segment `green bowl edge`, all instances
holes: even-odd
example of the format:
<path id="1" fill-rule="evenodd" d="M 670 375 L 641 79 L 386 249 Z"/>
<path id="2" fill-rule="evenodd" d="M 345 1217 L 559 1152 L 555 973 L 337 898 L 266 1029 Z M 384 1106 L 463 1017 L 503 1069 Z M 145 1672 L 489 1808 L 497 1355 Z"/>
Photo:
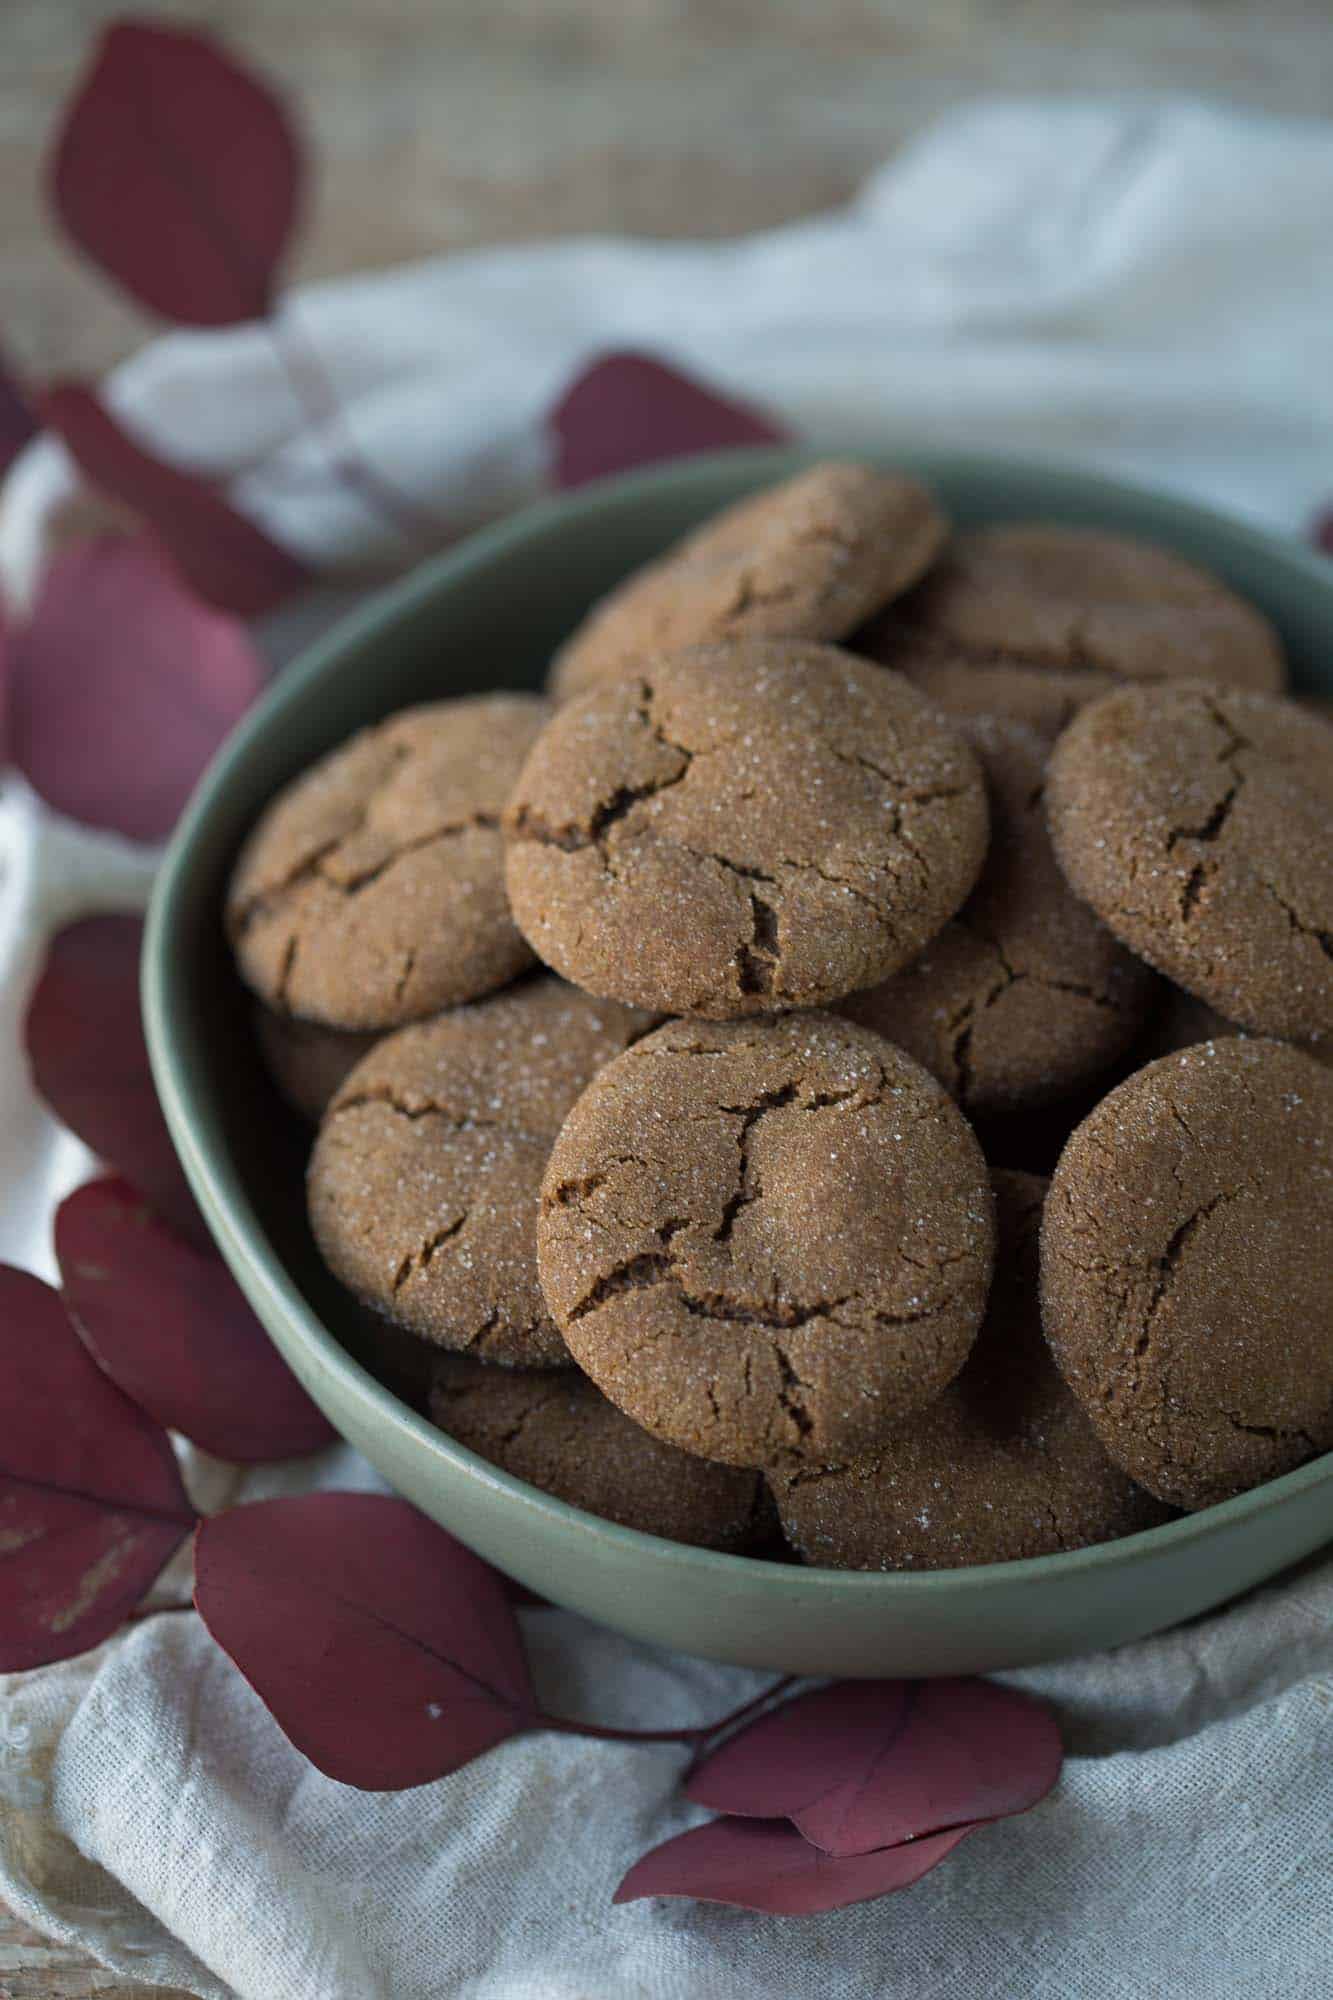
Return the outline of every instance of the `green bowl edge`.
<path id="1" fill-rule="evenodd" d="M 186 1066 L 173 1047 L 171 940 L 186 875 L 215 799 L 258 736 L 267 732 L 304 688 L 350 645 L 371 636 L 454 581 L 554 520 L 576 514 L 591 522 L 637 497 L 689 485 L 715 465 L 749 478 L 779 478 L 827 455 L 816 449 L 766 448 L 693 455 L 536 502 L 479 531 L 373 596 L 298 656 L 227 737 L 196 786 L 163 856 L 148 910 L 142 956 L 142 1006 L 151 1069 L 172 1140 L 210 1231 L 254 1304 L 261 1293 L 271 1311 L 292 1324 L 331 1372 L 383 1420 L 450 1466 L 555 1526 L 684 1568 L 792 1581 L 837 1599 L 848 1594 L 910 1599 L 948 1592 L 975 1593 L 1048 1577 L 1068 1577 L 1206 1540 L 1333 1479 L 1333 1452 L 1235 1497 L 1148 1530 L 1078 1550 L 993 1564 L 926 1571 L 843 1571 L 804 1565 L 796 1570 L 761 1559 L 695 1548 L 611 1523 L 539 1491 L 457 1444 L 370 1375 L 323 1326 L 272 1253 L 239 1176 L 213 1158 L 194 1130 Z M 1327 559 L 1260 527 L 1192 500 L 1036 457 L 903 450 L 893 461 L 924 478 L 1040 478 L 1053 486 L 1053 510 L 1067 481 L 1076 512 L 1096 509 L 1100 495 L 1114 507 L 1133 504 L 1146 530 L 1184 526 L 1246 544 L 1254 555 L 1288 569 L 1323 594 L 1333 590 Z"/>

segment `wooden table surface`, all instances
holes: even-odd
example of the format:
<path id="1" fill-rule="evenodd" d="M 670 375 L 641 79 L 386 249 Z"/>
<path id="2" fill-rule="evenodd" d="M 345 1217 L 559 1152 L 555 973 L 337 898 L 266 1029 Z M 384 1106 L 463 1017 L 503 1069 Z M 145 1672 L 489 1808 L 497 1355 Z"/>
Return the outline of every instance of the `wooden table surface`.
<path id="1" fill-rule="evenodd" d="M 432 251 L 585 230 L 719 236 L 775 223 L 841 201 L 867 171 L 943 109 L 981 93 L 1138 89 L 1205 93 L 1264 109 L 1325 116 L 1333 102 L 1333 29 L 1325 0 L 1131 0 L 1095 10 L 1083 0 L 721 0 L 291 0 L 152 0 L 142 11 L 208 24 L 281 84 L 302 109 L 315 160 L 312 210 L 294 269 L 298 279 L 387 263 Z M 102 0 L 0 0 L 0 345 L 35 376 L 101 369 L 141 341 L 146 324 L 57 240 L 40 196 L 40 163 L 52 124 L 101 22 L 129 8 Z M 0 2000 L 145 1996 L 69 1949 L 46 1944 L 0 1909 Z"/>

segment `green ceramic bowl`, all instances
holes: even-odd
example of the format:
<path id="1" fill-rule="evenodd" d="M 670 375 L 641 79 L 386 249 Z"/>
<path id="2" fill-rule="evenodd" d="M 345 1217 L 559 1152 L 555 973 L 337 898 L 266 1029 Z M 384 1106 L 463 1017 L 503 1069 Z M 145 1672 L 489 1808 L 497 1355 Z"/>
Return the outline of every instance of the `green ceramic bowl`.
<path id="1" fill-rule="evenodd" d="M 333 1423 L 405 1496 L 495 1564 L 548 1598 L 643 1639 L 768 1669 L 846 1675 L 987 1671 L 1125 1642 L 1201 1612 L 1304 1556 L 1333 1535 L 1333 1454 L 1246 1495 L 1160 1528 L 1086 1551 L 936 1574 L 848 1574 L 702 1552 L 601 1522 L 498 1471 L 444 1436 L 375 1381 L 352 1357 L 359 1315 L 318 1263 L 303 1219 L 304 1137 L 279 1110 L 252 1047 L 247 1007 L 223 945 L 220 905 L 239 841 L 275 789 L 353 730 L 409 702 L 497 686 L 537 686 L 554 646 L 598 593 L 706 515 L 801 464 L 799 454 L 762 452 L 692 460 L 537 507 L 478 536 L 377 598 L 290 667 L 217 756 L 182 820 L 159 877 L 146 937 L 144 985 L 148 1043 L 167 1118 L 191 1184 L 223 1254 L 289 1364 Z M 1035 515 L 1137 532 L 1205 562 L 1266 611 L 1285 636 L 1298 686 L 1333 692 L 1333 567 L 1297 547 L 1187 504 L 1082 474 L 994 458 L 895 456 L 930 481 L 959 523 Z"/>

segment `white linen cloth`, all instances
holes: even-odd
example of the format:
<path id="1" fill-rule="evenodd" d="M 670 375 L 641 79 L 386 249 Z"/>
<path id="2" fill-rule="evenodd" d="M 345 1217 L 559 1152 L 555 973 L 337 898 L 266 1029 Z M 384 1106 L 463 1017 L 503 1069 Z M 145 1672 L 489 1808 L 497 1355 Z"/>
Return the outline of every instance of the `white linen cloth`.
<path id="1" fill-rule="evenodd" d="M 914 2000 L 1324 1997 L 1333 1965 L 1333 1560 L 1325 1557 L 1213 1617 L 1118 1652 L 1013 1676 L 1056 1701 L 1071 1754 L 1058 1793 L 1027 1817 L 982 1831 L 909 1892 L 854 1910 L 798 1921 L 679 1903 L 609 1904 L 618 1879 L 639 1853 L 701 1816 L 672 1793 L 685 1753 L 537 1736 L 508 1744 L 450 1779 L 408 1794 L 362 1794 L 325 1780 L 295 1753 L 191 1613 L 159 1616 L 83 1659 L 0 1683 L 0 1895 L 37 1928 L 87 1947 L 120 1973 L 226 2000 L 673 2000 L 910 1994 Z M 731 245 L 671 246 L 588 240 L 460 257 L 310 289 L 289 308 L 338 387 L 358 449 L 420 503 L 460 524 L 531 492 L 546 460 L 540 417 L 573 371 L 610 347 L 644 347 L 782 413 L 798 430 L 838 447 L 876 441 L 1002 447 L 1102 464 L 1300 532 L 1333 489 L 1333 125 L 1268 122 L 1187 102 L 982 104 L 947 118 L 874 177 L 847 210 Z M 318 568 L 410 554 L 326 469 L 329 444 L 306 427 L 263 329 L 161 339 L 114 374 L 109 391 L 128 425 L 165 453 L 228 475 L 235 501 Z M 0 1254 L 48 1273 L 50 1205 L 86 1164 L 32 1102 L 14 1038 L 47 929 L 81 911 L 141 901 L 153 857 L 58 822 L 11 779 L 0 808 Z M 522 1614 L 548 1707 L 644 1728 L 703 1719 L 734 1706 L 762 1677 L 644 1649 L 552 1609 Z M 0 510 L 0 578 L 23 603 L 73 476 L 61 448 L 40 440 L 13 469 Z M 185 1451 L 190 1482 L 205 1506 L 313 1483 L 374 1485 L 370 1468 L 343 1446 L 310 1463 L 242 1476 Z"/>

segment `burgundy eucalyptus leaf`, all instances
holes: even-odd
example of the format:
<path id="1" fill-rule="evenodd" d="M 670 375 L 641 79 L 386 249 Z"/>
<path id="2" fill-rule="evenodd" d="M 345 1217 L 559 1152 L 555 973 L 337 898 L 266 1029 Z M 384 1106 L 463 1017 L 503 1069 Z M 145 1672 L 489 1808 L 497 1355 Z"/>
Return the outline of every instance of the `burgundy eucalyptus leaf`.
<path id="1" fill-rule="evenodd" d="M 789 1817 L 810 1842 L 833 1856 L 859 1855 L 968 1822 L 994 1819 L 1026 1810 L 1051 1791 L 1059 1776 L 1063 1756 L 1056 1722 L 1046 1707 L 1016 1691 L 978 1678 L 927 1681 L 843 1682 L 796 1697 L 739 1731 L 693 1771 L 684 1789 L 692 1800 L 717 1810 L 762 1818 Z"/>
<path id="2" fill-rule="evenodd" d="M 197 1538 L 195 1601 L 204 1621 L 298 1749 L 329 1777 L 365 1789 L 403 1789 L 439 1779 L 538 1720 L 525 1654 L 501 1576 L 404 1501 L 381 1496 L 328 1491 L 241 1506 L 201 1524 Z"/>
<path id="3" fill-rule="evenodd" d="M 85 1351 L 56 1292 L 26 1272 L 0 1265 L 0 1671 L 25 1670 L 86 1651 L 110 1636 L 140 1600 L 195 1521 L 166 1434 L 103 1375 Z"/>
<path id="4" fill-rule="evenodd" d="M 87 1184 L 67 1197 L 57 1213 L 54 1238 L 65 1300 L 93 1355 L 113 1381 L 163 1425 L 178 1430 L 215 1456 L 238 1462 L 278 1460 L 321 1449 L 336 1435 L 282 1360 L 219 1257 L 199 1250 L 155 1216 L 127 1182 L 110 1179 Z"/>
<path id="5" fill-rule="evenodd" d="M 565 391 L 548 419 L 556 444 L 554 483 L 564 490 L 640 466 L 701 452 L 783 442 L 788 435 L 780 425 L 744 404 L 709 389 L 679 371 L 647 355 L 629 352 L 607 355 L 590 366 Z"/>
<path id="6" fill-rule="evenodd" d="M 170 1140 L 154 1088 L 143 1035 L 139 999 L 139 964 L 143 927 L 139 916 L 109 913 L 80 920 L 55 934 L 27 1012 L 25 1042 L 36 1090 L 53 1112 L 99 1157 L 131 1181 L 169 1221 L 205 1241 L 203 1229 Z"/>
<path id="7" fill-rule="evenodd" d="M 277 268 L 295 228 L 303 175 L 301 150 L 287 110 L 278 96 L 204 32 L 127 19 L 110 24 L 65 119 L 50 167 L 50 191 L 61 219 L 81 249 L 141 304 L 169 319 L 196 326 L 217 326 L 263 317 L 271 308 Z"/>
<path id="8" fill-rule="evenodd" d="M 683 1897 L 778 1915 L 811 1915 L 871 1900 L 913 1884 L 944 1859 L 975 1826 L 965 1825 L 910 1843 L 846 1857 L 834 1857 L 811 1845 L 788 1821 L 720 1818 L 669 1840 L 641 1858 L 626 1875 L 612 1900 L 618 1904 L 652 1896 Z"/>
<path id="9" fill-rule="evenodd" d="M 61 438 L 88 481 L 142 518 L 196 593 L 214 607 L 247 618 L 257 617 L 295 594 L 311 581 L 307 568 L 233 508 L 206 479 L 161 460 L 132 439 L 94 392 L 76 383 L 53 386 L 39 398 L 39 415 Z"/>
<path id="10" fill-rule="evenodd" d="M 47 802 L 73 818 L 150 843 L 166 838 L 213 751 L 264 685 L 264 668 L 241 622 L 200 604 L 152 546 L 142 540 L 106 537 L 72 544 L 57 554 L 45 572 L 32 617 L 12 634 L 10 665 L 10 737 L 12 758 Z"/>
<path id="11" fill-rule="evenodd" d="M 0 475 L 37 431 L 36 419 L 22 387 L 0 351 Z"/>

